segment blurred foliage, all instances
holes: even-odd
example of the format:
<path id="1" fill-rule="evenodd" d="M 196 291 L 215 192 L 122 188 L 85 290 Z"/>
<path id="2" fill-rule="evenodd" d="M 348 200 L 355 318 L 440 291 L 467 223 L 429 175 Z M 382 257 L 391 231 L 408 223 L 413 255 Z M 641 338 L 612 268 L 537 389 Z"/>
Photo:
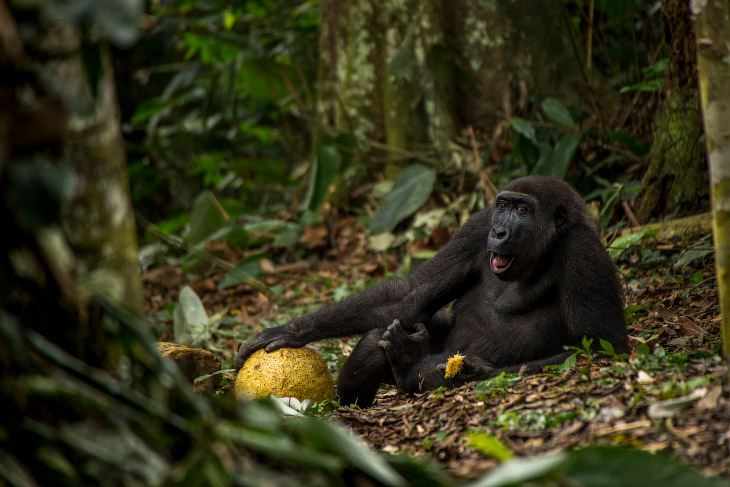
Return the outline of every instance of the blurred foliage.
<path id="1" fill-rule="evenodd" d="M 128 138 L 137 142 L 132 152 L 130 171 L 135 200 L 143 211 L 148 210 L 157 217 L 188 209 L 188 200 L 200 189 L 215 191 L 224 209 L 235 217 L 244 212 L 267 212 L 290 202 L 296 186 L 291 177 L 293 168 L 311 148 L 314 75 L 316 70 L 319 16 L 318 5 L 312 1 L 267 1 L 175 0 L 167 2 L 151 1 L 150 13 L 155 23 L 137 48 L 133 58 L 143 64 L 136 67 L 135 78 L 145 96 L 137 105 L 127 127 Z M 161 200 L 166 211 L 162 214 L 149 206 Z"/>

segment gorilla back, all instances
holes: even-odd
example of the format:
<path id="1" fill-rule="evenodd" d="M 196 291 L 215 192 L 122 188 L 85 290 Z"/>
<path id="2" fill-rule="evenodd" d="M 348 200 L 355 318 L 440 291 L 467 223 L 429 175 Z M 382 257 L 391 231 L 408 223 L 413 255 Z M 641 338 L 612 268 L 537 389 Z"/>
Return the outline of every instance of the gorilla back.
<path id="1" fill-rule="evenodd" d="M 408 393 L 488 378 L 502 372 L 533 371 L 545 365 L 559 363 L 569 355 L 564 346 L 580 344 L 583 337 L 608 340 L 618 352 L 628 350 L 622 291 L 616 268 L 603 248 L 596 228 L 581 197 L 567 183 L 551 178 L 530 176 L 510 182 L 498 195 L 494 205 L 472 216 L 435 257 L 418 267 L 404 279 L 392 279 L 345 300 L 324 307 L 280 327 L 265 330 L 241 346 L 235 365 L 238 370 L 251 352 L 264 347 L 268 352 L 283 347 L 298 347 L 323 338 L 364 335 L 339 373 L 337 389 L 343 404 L 371 405 L 380 383 L 394 383 Z M 458 352 L 466 356 L 461 372 L 451 379 L 443 378 L 446 359 Z M 453 301 L 450 313 L 442 309 Z"/>

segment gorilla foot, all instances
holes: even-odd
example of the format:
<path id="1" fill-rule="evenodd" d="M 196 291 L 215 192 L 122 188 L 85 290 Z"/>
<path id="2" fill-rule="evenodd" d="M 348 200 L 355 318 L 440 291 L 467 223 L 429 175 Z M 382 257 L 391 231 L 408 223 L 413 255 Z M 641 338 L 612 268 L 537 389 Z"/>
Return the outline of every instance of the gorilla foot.
<path id="1" fill-rule="evenodd" d="M 407 331 L 397 318 L 388 327 L 384 333 L 382 338 L 377 345 L 385 351 L 397 384 L 400 386 L 403 380 L 408 373 L 427 353 L 429 337 L 428 332 L 424 324 L 420 323 L 413 325 L 412 330 Z"/>

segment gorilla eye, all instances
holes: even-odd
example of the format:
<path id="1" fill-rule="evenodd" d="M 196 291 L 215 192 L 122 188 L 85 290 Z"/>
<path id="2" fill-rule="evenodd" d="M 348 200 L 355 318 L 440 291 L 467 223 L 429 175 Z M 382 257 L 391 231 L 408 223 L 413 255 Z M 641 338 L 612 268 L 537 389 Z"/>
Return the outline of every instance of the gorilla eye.
<path id="1" fill-rule="evenodd" d="M 517 206 L 517 209 L 518 213 L 525 214 L 528 212 L 528 208 L 526 205 L 522 204 L 521 204 Z"/>
<path id="2" fill-rule="evenodd" d="M 500 200 L 498 203 L 498 208 L 503 210 L 507 208 L 508 205 L 507 204 L 504 200 Z"/>

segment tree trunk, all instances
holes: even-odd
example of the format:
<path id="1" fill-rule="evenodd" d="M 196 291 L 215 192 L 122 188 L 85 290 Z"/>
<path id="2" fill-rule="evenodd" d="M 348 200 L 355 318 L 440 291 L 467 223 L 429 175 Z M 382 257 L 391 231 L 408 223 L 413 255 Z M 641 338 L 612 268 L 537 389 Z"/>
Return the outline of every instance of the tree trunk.
<path id="1" fill-rule="evenodd" d="M 420 161 L 433 166 L 464 158 L 475 172 L 480 165 L 473 162 L 471 149 L 457 154 L 451 142 L 473 126 L 479 134 L 491 134 L 492 130 L 528 91 L 575 101 L 575 81 L 584 82 L 584 64 L 570 48 L 559 3 L 548 0 L 525 0 L 521 2 L 485 2 L 469 0 L 455 4 L 449 1 L 424 2 L 415 0 L 403 2 L 364 0 L 324 0 L 322 4 L 318 115 L 321 130 L 330 133 L 351 133 L 358 142 L 360 151 L 386 161 L 385 176 L 391 179 L 406 162 Z M 525 15 L 525 12 L 540 12 L 540 15 Z"/>
<path id="2" fill-rule="evenodd" d="M 74 171 L 74 183 L 73 192 L 63 218 L 62 226 L 73 251 L 76 264 L 76 277 L 83 294 L 105 294 L 123 303 L 137 313 L 143 313 L 144 301 L 138 265 L 136 232 L 126 171 L 126 157 L 120 127 L 113 74 L 107 50 L 101 43 L 82 44 L 79 33 L 71 24 L 53 20 L 45 16 L 44 20 L 32 26 L 25 26 L 30 44 L 27 49 L 32 62 L 54 82 L 56 90 L 64 97 L 67 107 L 68 119 L 61 147 L 61 160 Z M 25 130 L 28 138 L 34 137 L 35 126 L 26 126 L 18 130 Z M 91 89 L 95 78 L 99 78 L 96 89 Z M 95 77 L 94 68 L 99 70 Z"/>
<path id="3" fill-rule="evenodd" d="M 716 252 L 716 263 L 722 319 L 723 339 L 723 350 L 726 357 L 730 358 L 730 8 L 727 1 L 710 0 L 703 6 L 698 2 L 693 2 L 696 16 L 699 76 L 706 135 L 707 148 L 711 170 L 712 203 L 714 220 L 714 241 Z"/>
<path id="4" fill-rule="evenodd" d="M 638 220 L 644 224 L 651 218 L 676 213 L 689 214 L 698 212 L 706 208 L 709 196 L 705 150 L 701 142 L 702 128 L 699 94 L 697 86 L 695 39 L 688 2 L 684 0 L 665 0 L 662 4 L 666 27 L 671 44 L 670 60 L 665 77 L 664 98 L 655 116 L 655 136 L 650 155 L 650 163 L 642 184 L 643 190 L 636 212 Z"/>

